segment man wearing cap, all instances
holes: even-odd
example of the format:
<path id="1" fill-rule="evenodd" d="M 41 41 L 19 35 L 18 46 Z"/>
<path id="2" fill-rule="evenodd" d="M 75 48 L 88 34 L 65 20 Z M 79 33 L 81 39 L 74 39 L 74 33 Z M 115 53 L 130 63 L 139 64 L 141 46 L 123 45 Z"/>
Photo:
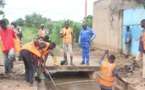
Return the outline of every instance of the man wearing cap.
<path id="1" fill-rule="evenodd" d="M 42 29 L 38 30 L 38 36 L 42 36 L 48 34 L 48 32 L 45 28 L 44 30 L 44 24 L 39 25 L 42 27 L 40 28 Z"/>

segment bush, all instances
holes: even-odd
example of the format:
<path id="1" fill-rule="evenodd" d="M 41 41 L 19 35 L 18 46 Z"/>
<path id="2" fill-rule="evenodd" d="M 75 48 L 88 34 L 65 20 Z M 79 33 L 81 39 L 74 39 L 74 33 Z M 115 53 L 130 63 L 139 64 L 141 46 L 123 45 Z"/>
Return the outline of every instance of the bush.
<path id="1" fill-rule="evenodd" d="M 22 41 L 23 45 L 24 44 L 31 41 L 36 39 L 37 35 L 38 28 L 33 27 L 35 28 L 23 26 L 22 29 L 23 36 Z"/>

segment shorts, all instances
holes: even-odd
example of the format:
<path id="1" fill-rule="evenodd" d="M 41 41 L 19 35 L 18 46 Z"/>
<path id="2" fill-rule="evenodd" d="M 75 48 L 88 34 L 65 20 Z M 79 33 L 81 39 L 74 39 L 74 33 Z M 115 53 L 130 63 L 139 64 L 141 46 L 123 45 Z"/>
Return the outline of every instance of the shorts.
<path id="1" fill-rule="evenodd" d="M 68 53 L 66 52 L 69 51 L 70 56 L 73 56 L 72 45 L 73 44 L 63 44 L 63 47 L 64 53 Z"/>

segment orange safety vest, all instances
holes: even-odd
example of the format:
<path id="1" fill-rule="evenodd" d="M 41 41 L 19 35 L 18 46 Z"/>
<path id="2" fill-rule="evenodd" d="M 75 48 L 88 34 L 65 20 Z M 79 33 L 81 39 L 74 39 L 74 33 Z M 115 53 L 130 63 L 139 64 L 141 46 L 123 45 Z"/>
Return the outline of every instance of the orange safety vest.
<path id="1" fill-rule="evenodd" d="M 42 30 L 38 30 L 38 35 L 41 36 L 41 35 L 49 33 L 46 31 L 48 30 L 44 30 L 44 34 L 43 32 Z"/>
<path id="2" fill-rule="evenodd" d="M 13 38 L 14 46 L 14 50 L 15 52 L 19 52 L 20 50 L 20 46 L 21 48 L 20 42 L 16 34 L 15 35 L 16 38 Z M 5 51 L 5 48 L 1 39 L 0 37 L 0 41 L 2 44 L 2 51 Z"/>
<path id="3" fill-rule="evenodd" d="M 41 57 L 41 53 L 38 48 L 38 47 L 35 46 L 33 42 L 34 41 L 27 43 L 23 46 L 22 46 L 21 50 L 28 50 L 39 57 Z"/>
<path id="4" fill-rule="evenodd" d="M 61 34 L 65 34 L 67 35 L 62 38 L 63 44 L 71 44 L 72 42 L 72 30 L 73 32 L 72 28 L 69 27 L 67 31 L 64 27 L 61 31 Z"/>
<path id="5" fill-rule="evenodd" d="M 104 85 L 105 86 L 112 87 L 113 86 L 114 78 L 113 71 L 115 67 L 115 64 L 112 64 L 108 62 L 104 61 L 102 61 L 101 66 L 101 71 L 100 80 L 100 84 Z"/>
<path id="6" fill-rule="evenodd" d="M 51 50 L 47 48 L 50 46 L 50 43 L 45 43 L 47 44 L 45 48 L 43 48 L 43 52 L 45 52 L 43 54 L 44 56 L 50 52 Z"/>
<path id="7" fill-rule="evenodd" d="M 143 48 L 145 51 L 145 33 L 144 31 L 143 40 Z"/>

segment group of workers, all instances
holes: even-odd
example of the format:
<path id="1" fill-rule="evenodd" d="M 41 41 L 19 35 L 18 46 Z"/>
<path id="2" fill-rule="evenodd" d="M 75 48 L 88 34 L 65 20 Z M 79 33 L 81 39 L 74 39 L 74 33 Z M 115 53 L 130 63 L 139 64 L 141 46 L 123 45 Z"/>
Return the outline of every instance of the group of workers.
<path id="1" fill-rule="evenodd" d="M 32 85 L 34 84 L 34 75 L 36 71 L 38 77 L 41 79 L 45 79 L 45 76 L 43 71 L 42 66 L 45 66 L 46 61 L 48 57 L 49 53 L 52 57 L 54 61 L 54 66 L 58 66 L 56 55 L 55 55 L 53 50 L 56 46 L 56 44 L 50 40 L 48 31 L 44 28 L 44 24 L 39 25 L 41 26 L 40 30 L 38 30 L 38 37 L 34 40 L 23 45 L 20 43 L 22 36 L 21 28 L 14 22 L 12 23 L 13 27 L 11 28 L 7 27 L 6 21 L 4 20 L 0 20 L 0 39 L 2 46 L 2 51 L 4 59 L 5 74 L 7 75 L 14 72 L 13 69 L 13 63 L 15 59 L 15 52 L 19 52 L 20 58 L 18 59 L 22 59 L 24 63 L 25 67 L 25 77 L 26 81 Z M 115 67 L 114 60 L 115 62 L 115 56 L 111 54 L 108 58 L 108 62 L 103 60 L 106 54 L 110 53 L 108 52 L 110 51 L 106 50 L 104 55 L 103 56 L 99 61 L 99 62 L 101 66 L 100 85 L 101 90 L 112 90 L 114 79 L 115 76 L 127 85 L 128 83 L 126 82 L 119 76 Z M 83 23 L 80 33 L 79 38 L 79 42 L 80 46 L 82 49 L 82 61 L 79 63 L 82 65 L 86 64 L 87 65 L 91 64 L 90 63 L 90 44 L 92 40 L 96 37 L 96 35 L 91 28 L 87 27 L 87 25 Z M 70 55 L 70 65 L 75 66 L 73 62 L 73 52 L 72 48 L 73 42 L 73 29 L 69 26 L 69 22 L 66 21 L 64 25 L 65 27 L 60 30 L 60 36 L 62 39 L 64 55 L 65 65 L 68 65 L 67 52 L 68 51 Z M 139 51 L 136 57 L 136 60 L 138 66 L 140 66 L 138 62 L 137 61 L 140 60 L 141 56 L 143 56 L 143 81 L 145 81 L 145 44 L 144 40 L 145 38 L 145 20 L 141 20 L 141 26 L 143 29 L 140 36 L 139 47 Z M 126 59 L 129 55 L 129 49 L 131 41 L 131 36 L 132 36 L 129 30 L 129 26 L 127 26 L 126 29 L 127 30 L 125 39 L 126 49 Z"/>
<path id="2" fill-rule="evenodd" d="M 14 73 L 13 68 L 13 63 L 15 60 L 15 52 L 19 52 L 19 59 L 22 59 L 24 63 L 25 69 L 25 77 L 26 81 L 32 85 L 34 84 L 34 74 L 36 71 L 38 79 L 45 79 L 45 77 L 42 66 L 45 66 L 45 64 L 49 54 L 49 52 L 54 61 L 54 65 L 57 66 L 58 66 L 57 59 L 55 55 L 53 50 L 56 46 L 56 44 L 50 40 L 48 31 L 44 28 L 44 24 L 41 24 L 40 27 L 41 27 L 39 31 L 38 29 L 38 37 L 34 40 L 23 45 L 21 43 L 22 34 L 21 29 L 14 21 L 12 24 L 13 26 L 10 28 L 7 26 L 6 21 L 2 19 L 1 21 L 0 19 L 0 24 L 1 28 L 0 29 L 0 39 L 2 46 L 2 51 L 4 59 L 5 75 L 9 77 L 9 73 Z M 73 52 L 72 48 L 73 40 L 73 29 L 69 26 L 69 22 L 66 21 L 64 26 L 65 26 L 60 32 L 60 36 L 62 39 L 64 55 L 65 65 L 69 64 L 68 63 L 67 55 L 67 51 L 69 51 L 70 57 L 70 61 L 71 59 L 70 65 L 75 66 L 73 62 Z M 85 64 L 85 59 L 88 66 L 90 58 L 89 57 L 90 41 L 94 39 L 96 35 L 95 34 L 91 28 L 87 27 L 87 25 L 85 24 L 83 24 L 82 29 L 80 35 L 79 41 L 82 48 L 82 60 L 81 64 Z M 87 38 L 86 36 L 87 34 Z"/>

